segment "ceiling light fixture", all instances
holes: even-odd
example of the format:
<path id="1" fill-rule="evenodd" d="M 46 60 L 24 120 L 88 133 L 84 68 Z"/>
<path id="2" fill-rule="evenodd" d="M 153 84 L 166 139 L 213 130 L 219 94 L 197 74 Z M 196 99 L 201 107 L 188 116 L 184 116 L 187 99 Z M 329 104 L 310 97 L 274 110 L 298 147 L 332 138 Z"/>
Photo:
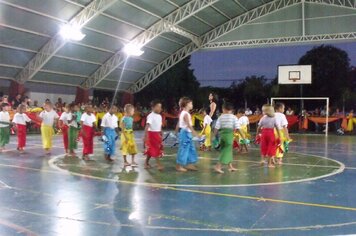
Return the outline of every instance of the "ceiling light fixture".
<path id="1" fill-rule="evenodd" d="M 140 49 L 143 47 L 136 44 L 130 43 L 124 46 L 123 51 L 127 54 L 125 55 L 132 56 L 140 56 L 145 52 Z"/>
<path id="2" fill-rule="evenodd" d="M 59 33 L 64 39 L 69 40 L 77 41 L 81 41 L 86 35 L 81 32 L 81 28 L 80 27 L 76 25 L 67 24 L 62 26 Z"/>

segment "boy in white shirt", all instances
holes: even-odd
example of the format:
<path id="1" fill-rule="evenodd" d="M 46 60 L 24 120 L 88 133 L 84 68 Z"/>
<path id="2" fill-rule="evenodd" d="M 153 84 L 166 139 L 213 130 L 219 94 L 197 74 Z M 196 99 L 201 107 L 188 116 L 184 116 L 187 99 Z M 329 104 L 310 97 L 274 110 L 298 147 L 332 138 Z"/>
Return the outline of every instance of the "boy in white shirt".
<path id="1" fill-rule="evenodd" d="M 85 107 L 85 113 L 82 114 L 81 119 L 81 123 L 82 131 L 81 131 L 83 143 L 83 157 L 82 155 L 83 160 L 88 161 L 90 160 L 89 155 L 89 154 L 93 154 L 93 149 L 94 135 L 96 124 L 96 118 L 94 114 L 93 113 L 93 107 L 89 105 Z"/>
<path id="2" fill-rule="evenodd" d="M 108 111 L 103 117 L 101 123 L 101 127 L 103 127 L 103 134 L 105 137 L 104 143 L 104 147 L 105 159 L 110 162 L 111 162 L 115 161 L 111 158 L 115 153 L 116 144 L 115 141 L 117 140 L 118 136 L 118 118 L 115 114 L 117 113 L 118 109 L 116 106 L 112 106 Z"/>
<path id="3" fill-rule="evenodd" d="M 46 102 L 44 106 L 44 111 L 42 111 L 39 115 L 40 120 L 41 118 L 41 131 L 43 147 L 47 155 L 49 155 L 52 148 L 52 140 L 54 133 L 53 125 L 56 123 L 59 117 L 57 113 L 53 110 L 53 106 L 50 102 Z"/>
<path id="4" fill-rule="evenodd" d="M 282 163 L 282 159 L 284 155 L 285 147 L 284 141 L 289 141 L 290 139 L 288 128 L 288 122 L 285 115 L 283 114 L 285 110 L 285 105 L 282 103 L 276 103 L 275 106 L 275 117 L 278 129 L 280 134 L 279 139 L 280 137 L 280 146 L 277 150 L 276 155 L 277 160 L 277 164 L 281 165 Z M 275 131 L 275 135 L 277 135 L 276 133 Z"/>
<path id="5" fill-rule="evenodd" d="M 26 146 L 26 139 L 27 129 L 26 124 L 27 122 L 31 122 L 31 119 L 25 114 L 26 110 L 26 106 L 24 105 L 19 105 L 18 107 L 18 111 L 14 116 L 13 120 L 12 121 L 14 124 L 16 128 L 18 141 L 17 150 L 21 153 L 25 152 L 24 151 L 24 147 Z"/>
<path id="6" fill-rule="evenodd" d="M 3 103 L 1 104 L 0 119 L 0 152 L 2 152 L 5 147 L 5 145 L 9 143 L 10 137 L 10 116 L 8 111 L 9 107 L 9 104 L 7 103 Z"/>
<path id="7" fill-rule="evenodd" d="M 149 162 L 150 158 L 155 158 L 157 165 L 157 169 L 161 171 L 165 168 L 160 164 L 160 159 L 163 155 L 162 132 L 162 117 L 160 114 L 162 111 L 162 105 L 160 101 L 155 100 L 151 102 L 152 111 L 147 117 L 145 129 L 144 142 L 146 148 L 145 155 L 146 153 L 145 169 L 151 168 Z"/>

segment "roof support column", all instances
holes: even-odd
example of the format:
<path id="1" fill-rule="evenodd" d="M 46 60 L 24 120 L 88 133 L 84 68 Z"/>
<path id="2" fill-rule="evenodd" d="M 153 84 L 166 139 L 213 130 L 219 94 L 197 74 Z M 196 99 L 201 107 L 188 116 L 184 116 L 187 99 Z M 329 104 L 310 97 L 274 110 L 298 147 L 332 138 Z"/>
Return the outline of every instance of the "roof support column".
<path id="1" fill-rule="evenodd" d="M 304 38 L 305 34 L 305 0 L 302 0 L 302 5 L 301 3 L 302 9 L 302 35 Z"/>

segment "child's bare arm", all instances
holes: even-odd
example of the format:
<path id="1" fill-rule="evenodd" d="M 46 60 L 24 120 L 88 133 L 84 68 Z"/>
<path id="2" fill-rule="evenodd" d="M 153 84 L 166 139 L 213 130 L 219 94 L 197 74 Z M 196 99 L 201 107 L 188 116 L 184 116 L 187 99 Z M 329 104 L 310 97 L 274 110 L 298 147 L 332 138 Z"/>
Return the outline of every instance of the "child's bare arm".
<path id="1" fill-rule="evenodd" d="M 185 121 L 188 127 L 192 132 L 194 136 L 198 136 L 197 132 L 196 132 L 190 123 L 190 121 L 188 116 L 187 113 L 184 117 L 184 121 Z"/>

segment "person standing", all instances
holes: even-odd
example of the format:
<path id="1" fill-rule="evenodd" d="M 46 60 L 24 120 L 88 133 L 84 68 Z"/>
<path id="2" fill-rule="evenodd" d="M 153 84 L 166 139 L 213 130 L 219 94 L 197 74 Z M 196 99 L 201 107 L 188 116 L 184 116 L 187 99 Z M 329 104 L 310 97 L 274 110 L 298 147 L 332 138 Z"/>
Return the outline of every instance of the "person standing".
<path id="1" fill-rule="evenodd" d="M 115 156 L 116 145 L 116 141 L 118 137 L 118 117 L 114 114 L 116 114 L 118 110 L 116 106 L 112 106 L 108 111 L 103 117 L 101 123 L 101 127 L 103 127 L 103 135 L 105 136 L 106 140 L 104 140 L 104 151 L 105 159 L 110 162 L 111 162 L 115 161 L 111 158 L 114 154 Z"/>

